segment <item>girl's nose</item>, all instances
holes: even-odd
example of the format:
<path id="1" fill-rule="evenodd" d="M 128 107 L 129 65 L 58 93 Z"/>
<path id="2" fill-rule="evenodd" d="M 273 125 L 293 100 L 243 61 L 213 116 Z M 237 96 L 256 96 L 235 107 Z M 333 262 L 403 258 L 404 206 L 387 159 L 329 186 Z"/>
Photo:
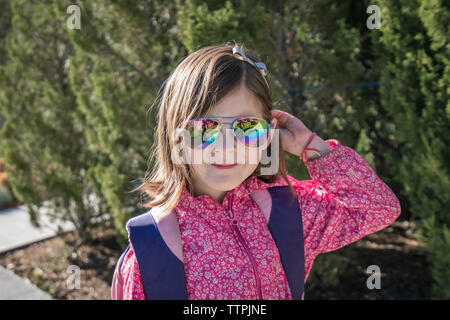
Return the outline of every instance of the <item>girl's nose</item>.
<path id="1" fill-rule="evenodd" d="M 212 153 L 214 157 L 218 157 L 223 163 L 227 163 L 232 162 L 235 156 L 236 145 L 236 141 L 232 130 L 230 125 L 222 125 L 221 131 L 216 140 L 213 144 L 213 148 Z"/>
<path id="2" fill-rule="evenodd" d="M 223 150 L 232 149 L 236 148 L 235 147 L 235 143 L 236 143 L 231 124 L 224 124 L 221 129 L 222 145 Z"/>

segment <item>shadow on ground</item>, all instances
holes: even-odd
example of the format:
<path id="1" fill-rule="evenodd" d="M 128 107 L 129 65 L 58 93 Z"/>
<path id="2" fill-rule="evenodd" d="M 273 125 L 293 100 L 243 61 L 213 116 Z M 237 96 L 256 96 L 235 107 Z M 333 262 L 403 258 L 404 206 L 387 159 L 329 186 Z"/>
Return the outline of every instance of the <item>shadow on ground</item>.
<path id="1" fill-rule="evenodd" d="M 366 300 L 385 299 L 431 299 L 432 277 L 425 253 L 414 235 L 414 225 L 405 221 L 396 221 L 389 227 L 376 233 L 367 236 L 352 244 L 333 252 L 319 255 L 316 259 L 310 276 L 306 283 L 305 299 L 362 299 Z M 374 273 L 366 269 L 373 265 L 378 266 L 381 272 L 380 283 L 380 289 L 369 289 L 367 283 L 369 279 L 369 283 L 373 284 L 374 280 L 368 278 Z"/>

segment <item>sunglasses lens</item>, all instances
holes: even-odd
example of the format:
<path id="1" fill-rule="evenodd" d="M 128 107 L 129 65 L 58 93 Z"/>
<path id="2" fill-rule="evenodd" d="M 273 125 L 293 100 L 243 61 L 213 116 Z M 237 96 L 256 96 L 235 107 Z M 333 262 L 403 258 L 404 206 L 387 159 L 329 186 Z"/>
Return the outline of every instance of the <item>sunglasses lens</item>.
<path id="1" fill-rule="evenodd" d="M 220 125 L 217 121 L 210 119 L 193 119 L 195 120 L 190 120 L 186 128 L 189 133 L 190 139 L 191 147 L 199 147 L 204 148 L 213 142 L 217 137 L 220 132 Z"/>
<path id="2" fill-rule="evenodd" d="M 238 119 L 234 124 L 233 129 L 238 140 L 247 146 L 252 147 L 257 147 L 263 145 L 267 142 L 268 138 L 268 123 L 264 119 L 252 118 Z"/>

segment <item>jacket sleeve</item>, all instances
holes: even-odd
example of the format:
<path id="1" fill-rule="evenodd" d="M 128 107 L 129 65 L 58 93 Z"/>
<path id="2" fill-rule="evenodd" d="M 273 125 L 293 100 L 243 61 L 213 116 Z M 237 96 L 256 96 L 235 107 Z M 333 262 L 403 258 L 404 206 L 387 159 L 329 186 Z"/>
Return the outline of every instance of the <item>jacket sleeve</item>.
<path id="1" fill-rule="evenodd" d="M 146 298 L 144 292 L 141 278 L 137 261 L 132 246 L 125 255 L 121 269 L 117 265 L 113 278 L 111 290 L 112 300 L 145 300 Z"/>
<path id="2" fill-rule="evenodd" d="M 362 157 L 352 148 L 342 145 L 337 139 L 325 140 L 333 148 L 330 152 L 315 160 L 304 161 L 313 180 L 301 181 L 292 178 L 291 182 L 296 190 L 302 212 L 305 252 L 313 257 L 319 254 L 335 250 L 354 242 L 371 233 L 376 232 L 388 226 L 397 219 L 401 212 L 400 204 L 395 194 L 376 174 Z"/>

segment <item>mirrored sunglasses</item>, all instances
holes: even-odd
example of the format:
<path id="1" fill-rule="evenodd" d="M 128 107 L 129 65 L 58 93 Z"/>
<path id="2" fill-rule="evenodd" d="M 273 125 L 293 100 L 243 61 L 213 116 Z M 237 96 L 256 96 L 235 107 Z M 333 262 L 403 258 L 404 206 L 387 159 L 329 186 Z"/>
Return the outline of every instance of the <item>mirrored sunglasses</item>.
<path id="1" fill-rule="evenodd" d="M 270 129 L 271 130 L 275 128 L 264 119 L 256 117 L 227 117 L 213 118 L 210 117 L 206 118 L 193 119 L 189 121 L 186 127 L 190 147 L 195 148 L 205 148 L 216 140 L 220 133 L 223 124 L 231 124 L 232 131 L 236 140 L 248 147 L 256 148 L 265 145 L 269 140 Z M 234 119 L 233 122 L 220 122 L 219 119 Z"/>

